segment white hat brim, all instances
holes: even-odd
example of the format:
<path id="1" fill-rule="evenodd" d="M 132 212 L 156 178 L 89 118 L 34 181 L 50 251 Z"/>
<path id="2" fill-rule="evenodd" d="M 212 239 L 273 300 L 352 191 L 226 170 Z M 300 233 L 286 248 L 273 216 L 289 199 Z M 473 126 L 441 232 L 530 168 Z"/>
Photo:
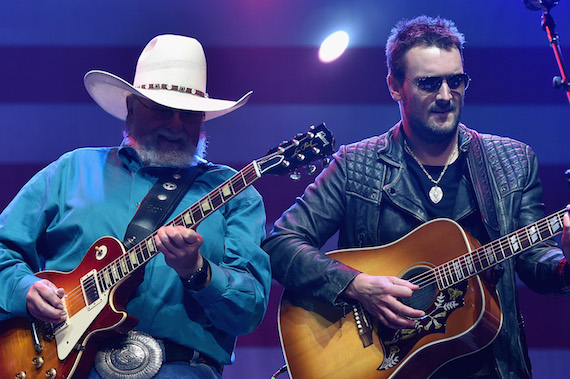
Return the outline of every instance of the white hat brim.
<path id="1" fill-rule="evenodd" d="M 164 89 L 140 89 L 134 88 L 131 84 L 120 78 L 108 72 L 97 70 L 92 70 L 87 73 L 84 78 L 84 84 L 87 91 L 96 103 L 107 112 L 121 120 L 125 120 L 127 116 L 127 111 L 126 98 L 132 94 L 146 98 L 164 106 L 176 109 L 198 111 L 203 111 L 205 114 L 204 122 L 226 114 L 233 111 L 246 104 L 253 91 L 250 91 L 236 101 L 214 99 L 193 94 Z"/>

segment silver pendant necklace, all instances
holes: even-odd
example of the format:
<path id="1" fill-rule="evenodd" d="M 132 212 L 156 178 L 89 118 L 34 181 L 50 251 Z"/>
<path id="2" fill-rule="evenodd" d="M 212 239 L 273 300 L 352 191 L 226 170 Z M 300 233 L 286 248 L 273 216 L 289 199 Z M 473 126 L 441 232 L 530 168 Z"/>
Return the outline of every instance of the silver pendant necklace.
<path id="1" fill-rule="evenodd" d="M 453 151 L 439 176 L 437 180 L 434 180 L 432 176 L 428 172 L 423 165 L 415 155 L 412 151 L 408 145 L 406 140 L 404 138 L 404 146 L 407 153 L 417 162 L 419 166 L 433 184 L 431 188 L 428 193 L 429 199 L 435 204 L 439 203 L 443 198 L 444 194 L 442 188 L 438 185 L 450 164 L 453 159 L 455 155 L 456 150 Z"/>

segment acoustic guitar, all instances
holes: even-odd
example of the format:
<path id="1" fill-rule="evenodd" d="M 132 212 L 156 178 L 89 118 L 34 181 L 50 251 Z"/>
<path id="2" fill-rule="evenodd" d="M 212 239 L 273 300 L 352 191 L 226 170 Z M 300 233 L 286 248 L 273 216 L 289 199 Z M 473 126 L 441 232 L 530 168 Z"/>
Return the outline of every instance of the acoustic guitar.
<path id="1" fill-rule="evenodd" d="M 128 296 L 140 282 L 136 280 L 147 262 L 159 253 L 154 242 L 155 232 L 127 251 L 121 242 L 113 237 L 102 237 L 92 245 L 77 268 L 70 272 L 46 271 L 36 273 L 37 277 L 50 280 L 57 286 L 65 289 L 64 303 L 68 318 L 64 323 L 55 325 L 30 318 L 14 318 L 0 324 L 0 377 L 5 378 L 82 378 L 86 376 L 93 362 L 98 342 L 111 334 L 125 333 L 136 326 L 137 319 L 127 314 L 126 307 Z M 325 125 L 321 124 L 271 150 L 263 157 L 252 162 L 172 220 L 166 225 L 182 225 L 188 228 L 195 228 L 200 222 L 266 174 L 278 175 L 295 172 L 298 167 L 307 165 L 332 153 L 335 139 Z"/>
<path id="2" fill-rule="evenodd" d="M 503 322 L 498 295 L 494 287 L 477 275 L 488 269 L 531 248 L 542 241 L 562 232 L 565 209 L 483 246 L 452 220 L 438 219 L 425 223 L 397 241 L 384 246 L 358 249 L 348 249 L 331 252 L 329 256 L 370 275 L 397 276 L 420 286 L 410 299 L 399 299 L 405 304 L 425 311 L 425 316 L 415 320 L 415 328 L 396 330 L 387 328 L 358 304 L 348 309 L 335 306 L 287 290 L 283 293 L 279 309 L 279 328 L 281 343 L 290 375 L 294 379 L 344 379 L 427 378 L 446 362 L 481 350 L 495 339 Z"/>

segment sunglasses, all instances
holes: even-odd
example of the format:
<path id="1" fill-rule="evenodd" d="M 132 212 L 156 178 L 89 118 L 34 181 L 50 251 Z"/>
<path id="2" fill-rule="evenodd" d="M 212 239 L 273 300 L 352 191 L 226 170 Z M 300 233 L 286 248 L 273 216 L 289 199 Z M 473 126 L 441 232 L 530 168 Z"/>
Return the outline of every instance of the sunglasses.
<path id="1" fill-rule="evenodd" d="M 443 83 L 445 81 L 451 90 L 465 90 L 468 88 L 471 78 L 465 73 L 446 76 L 433 76 L 425 77 L 413 80 L 405 77 L 417 86 L 422 90 L 428 92 L 435 92 L 439 90 Z"/>
<path id="2" fill-rule="evenodd" d="M 175 109 L 158 105 L 148 105 L 143 102 L 138 96 L 134 96 L 135 99 L 152 114 L 152 116 L 158 119 L 166 120 L 171 118 L 175 112 L 179 113 L 182 120 L 186 122 L 202 122 L 205 115 L 204 112 L 196 111 L 190 111 Z"/>

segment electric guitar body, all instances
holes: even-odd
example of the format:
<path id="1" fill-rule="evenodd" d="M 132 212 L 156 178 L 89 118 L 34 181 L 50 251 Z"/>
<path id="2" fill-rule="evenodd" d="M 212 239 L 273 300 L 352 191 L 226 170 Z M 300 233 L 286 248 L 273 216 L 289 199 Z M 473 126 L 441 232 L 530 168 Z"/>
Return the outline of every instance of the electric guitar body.
<path id="1" fill-rule="evenodd" d="M 111 237 L 103 237 L 93 244 L 77 268 L 70 272 L 43 271 L 35 275 L 40 278 L 46 279 L 65 290 L 64 303 L 68 318 L 63 324 L 55 325 L 25 318 L 15 318 L 0 324 L 0 333 L 2 340 L 0 347 L 0 359 L 4 372 L 10 373 L 10 379 L 17 376 L 37 378 L 43 377 L 66 378 L 71 376 L 82 377 L 87 375 L 93 357 L 97 350 L 97 342 L 107 335 L 105 331 L 116 333 L 124 333 L 135 327 L 138 320 L 125 312 L 128 295 L 140 282 L 141 277 L 137 275 L 127 276 L 106 292 L 98 291 L 94 273 L 104 269 L 119 258 L 124 257 L 125 250 L 121 242 Z"/>

